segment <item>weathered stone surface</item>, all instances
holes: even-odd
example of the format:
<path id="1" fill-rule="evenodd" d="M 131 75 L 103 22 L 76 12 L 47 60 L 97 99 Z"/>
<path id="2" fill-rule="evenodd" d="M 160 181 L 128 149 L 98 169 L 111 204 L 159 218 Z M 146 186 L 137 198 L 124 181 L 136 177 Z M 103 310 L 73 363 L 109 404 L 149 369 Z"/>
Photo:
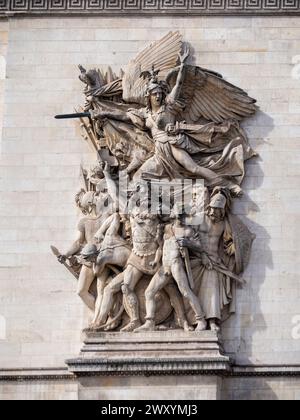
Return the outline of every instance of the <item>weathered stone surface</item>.
<path id="1" fill-rule="evenodd" d="M 162 400 L 166 401 L 173 400 L 179 401 L 198 400 L 217 400 L 221 399 L 221 387 L 222 379 L 214 376 L 180 375 L 176 376 L 159 376 L 141 377 L 137 376 L 125 377 L 83 377 L 79 379 L 78 392 L 78 400 L 95 400 L 99 401 L 108 400 L 150 400 Z"/>
<path id="2" fill-rule="evenodd" d="M 98 333 L 90 331 L 85 332 L 84 345 L 78 358 L 70 359 L 66 361 L 70 371 L 78 376 L 89 374 L 94 375 L 116 374 L 141 375 L 153 374 L 176 375 L 188 373 L 223 374 L 230 372 L 232 361 L 224 355 L 218 335 L 210 331 L 198 333 L 189 333 L 178 330 L 134 334 L 130 333 Z"/>

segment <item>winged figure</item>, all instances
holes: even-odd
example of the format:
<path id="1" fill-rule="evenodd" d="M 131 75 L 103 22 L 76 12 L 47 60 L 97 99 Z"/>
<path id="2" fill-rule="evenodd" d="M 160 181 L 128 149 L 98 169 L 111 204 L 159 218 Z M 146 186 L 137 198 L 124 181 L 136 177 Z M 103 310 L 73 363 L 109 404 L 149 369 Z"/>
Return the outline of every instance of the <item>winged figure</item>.
<path id="1" fill-rule="evenodd" d="M 180 177 L 203 178 L 208 188 L 220 186 L 229 188 L 233 195 L 239 196 L 242 192 L 240 185 L 244 176 L 244 161 L 255 155 L 249 146 L 245 133 L 240 128 L 239 121 L 254 114 L 256 110 L 255 100 L 248 96 L 246 92 L 224 80 L 220 74 L 203 68 L 186 64 L 189 54 L 188 48 L 183 44 L 181 35 L 177 32 L 171 32 L 164 37 L 149 46 L 128 64 L 122 78 L 122 103 L 116 103 L 99 97 L 99 89 L 95 91 L 98 98 L 91 116 L 101 124 L 104 138 L 109 139 L 109 148 L 113 154 L 124 141 L 135 145 L 144 150 L 142 159 L 132 158 L 136 163 L 129 171 L 134 179 L 167 177 L 171 179 Z M 120 81 L 115 94 L 119 93 Z"/>

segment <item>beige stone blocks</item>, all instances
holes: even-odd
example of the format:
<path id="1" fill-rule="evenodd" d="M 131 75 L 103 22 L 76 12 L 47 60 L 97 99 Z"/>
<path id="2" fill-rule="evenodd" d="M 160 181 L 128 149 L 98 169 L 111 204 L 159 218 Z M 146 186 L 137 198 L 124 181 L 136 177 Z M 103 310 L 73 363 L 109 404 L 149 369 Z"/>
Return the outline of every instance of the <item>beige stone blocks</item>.
<path id="1" fill-rule="evenodd" d="M 19 382 L 1 382 L 0 387 L 0 400 L 78 400 L 78 387 L 76 383 L 71 380 L 61 380 L 59 381 L 52 381 L 48 382 L 40 381 L 29 381 L 25 383 Z"/>
<path id="2" fill-rule="evenodd" d="M 228 400 L 299 400 L 299 390 L 300 382 L 299 378 L 262 378 L 253 378 L 235 378 L 229 379 L 223 382 L 223 393 L 222 398 Z"/>

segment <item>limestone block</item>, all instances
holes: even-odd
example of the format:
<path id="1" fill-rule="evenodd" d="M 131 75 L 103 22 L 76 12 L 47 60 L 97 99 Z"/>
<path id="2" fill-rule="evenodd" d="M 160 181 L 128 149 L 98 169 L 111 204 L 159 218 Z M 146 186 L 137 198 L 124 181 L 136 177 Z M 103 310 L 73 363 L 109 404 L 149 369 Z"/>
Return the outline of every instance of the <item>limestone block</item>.
<path id="1" fill-rule="evenodd" d="M 219 384 L 221 380 L 208 376 L 171 376 L 154 377 L 149 378 L 139 377 L 124 378 L 120 377 L 114 378 L 107 378 L 103 377 L 97 378 L 81 378 L 79 388 L 79 399 L 84 400 L 125 400 L 129 399 L 134 400 L 144 400 L 146 395 L 146 400 L 175 400 L 179 401 L 198 400 L 214 400 L 219 399 Z"/>

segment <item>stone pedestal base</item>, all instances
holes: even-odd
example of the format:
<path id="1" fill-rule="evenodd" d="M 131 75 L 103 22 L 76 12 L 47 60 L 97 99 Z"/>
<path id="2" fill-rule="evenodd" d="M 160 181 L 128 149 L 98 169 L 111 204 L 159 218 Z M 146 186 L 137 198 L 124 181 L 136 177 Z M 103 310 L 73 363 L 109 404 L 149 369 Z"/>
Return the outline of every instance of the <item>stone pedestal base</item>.
<path id="1" fill-rule="evenodd" d="M 169 400 L 218 399 L 221 392 L 221 377 L 231 371 L 231 361 L 223 352 L 218 335 L 209 331 L 199 333 L 193 332 L 188 333 L 180 330 L 173 331 L 142 333 L 137 334 L 131 333 L 103 333 L 88 331 L 84 332 L 84 344 L 79 357 L 66 361 L 69 370 L 77 376 L 80 384 L 79 395 L 80 399 L 120 400 L 129 399 L 138 400 L 165 399 Z"/>
<path id="2" fill-rule="evenodd" d="M 210 331 L 200 332 L 186 332 L 179 330 L 174 331 L 139 333 L 102 333 L 90 331 L 84 332 L 84 345 L 78 358 L 70 359 L 66 361 L 70 371 L 78 376 L 104 374 L 129 374 L 138 375 L 202 373 L 226 373 L 230 368 L 230 359 L 224 355 L 222 349 L 218 335 Z"/>

